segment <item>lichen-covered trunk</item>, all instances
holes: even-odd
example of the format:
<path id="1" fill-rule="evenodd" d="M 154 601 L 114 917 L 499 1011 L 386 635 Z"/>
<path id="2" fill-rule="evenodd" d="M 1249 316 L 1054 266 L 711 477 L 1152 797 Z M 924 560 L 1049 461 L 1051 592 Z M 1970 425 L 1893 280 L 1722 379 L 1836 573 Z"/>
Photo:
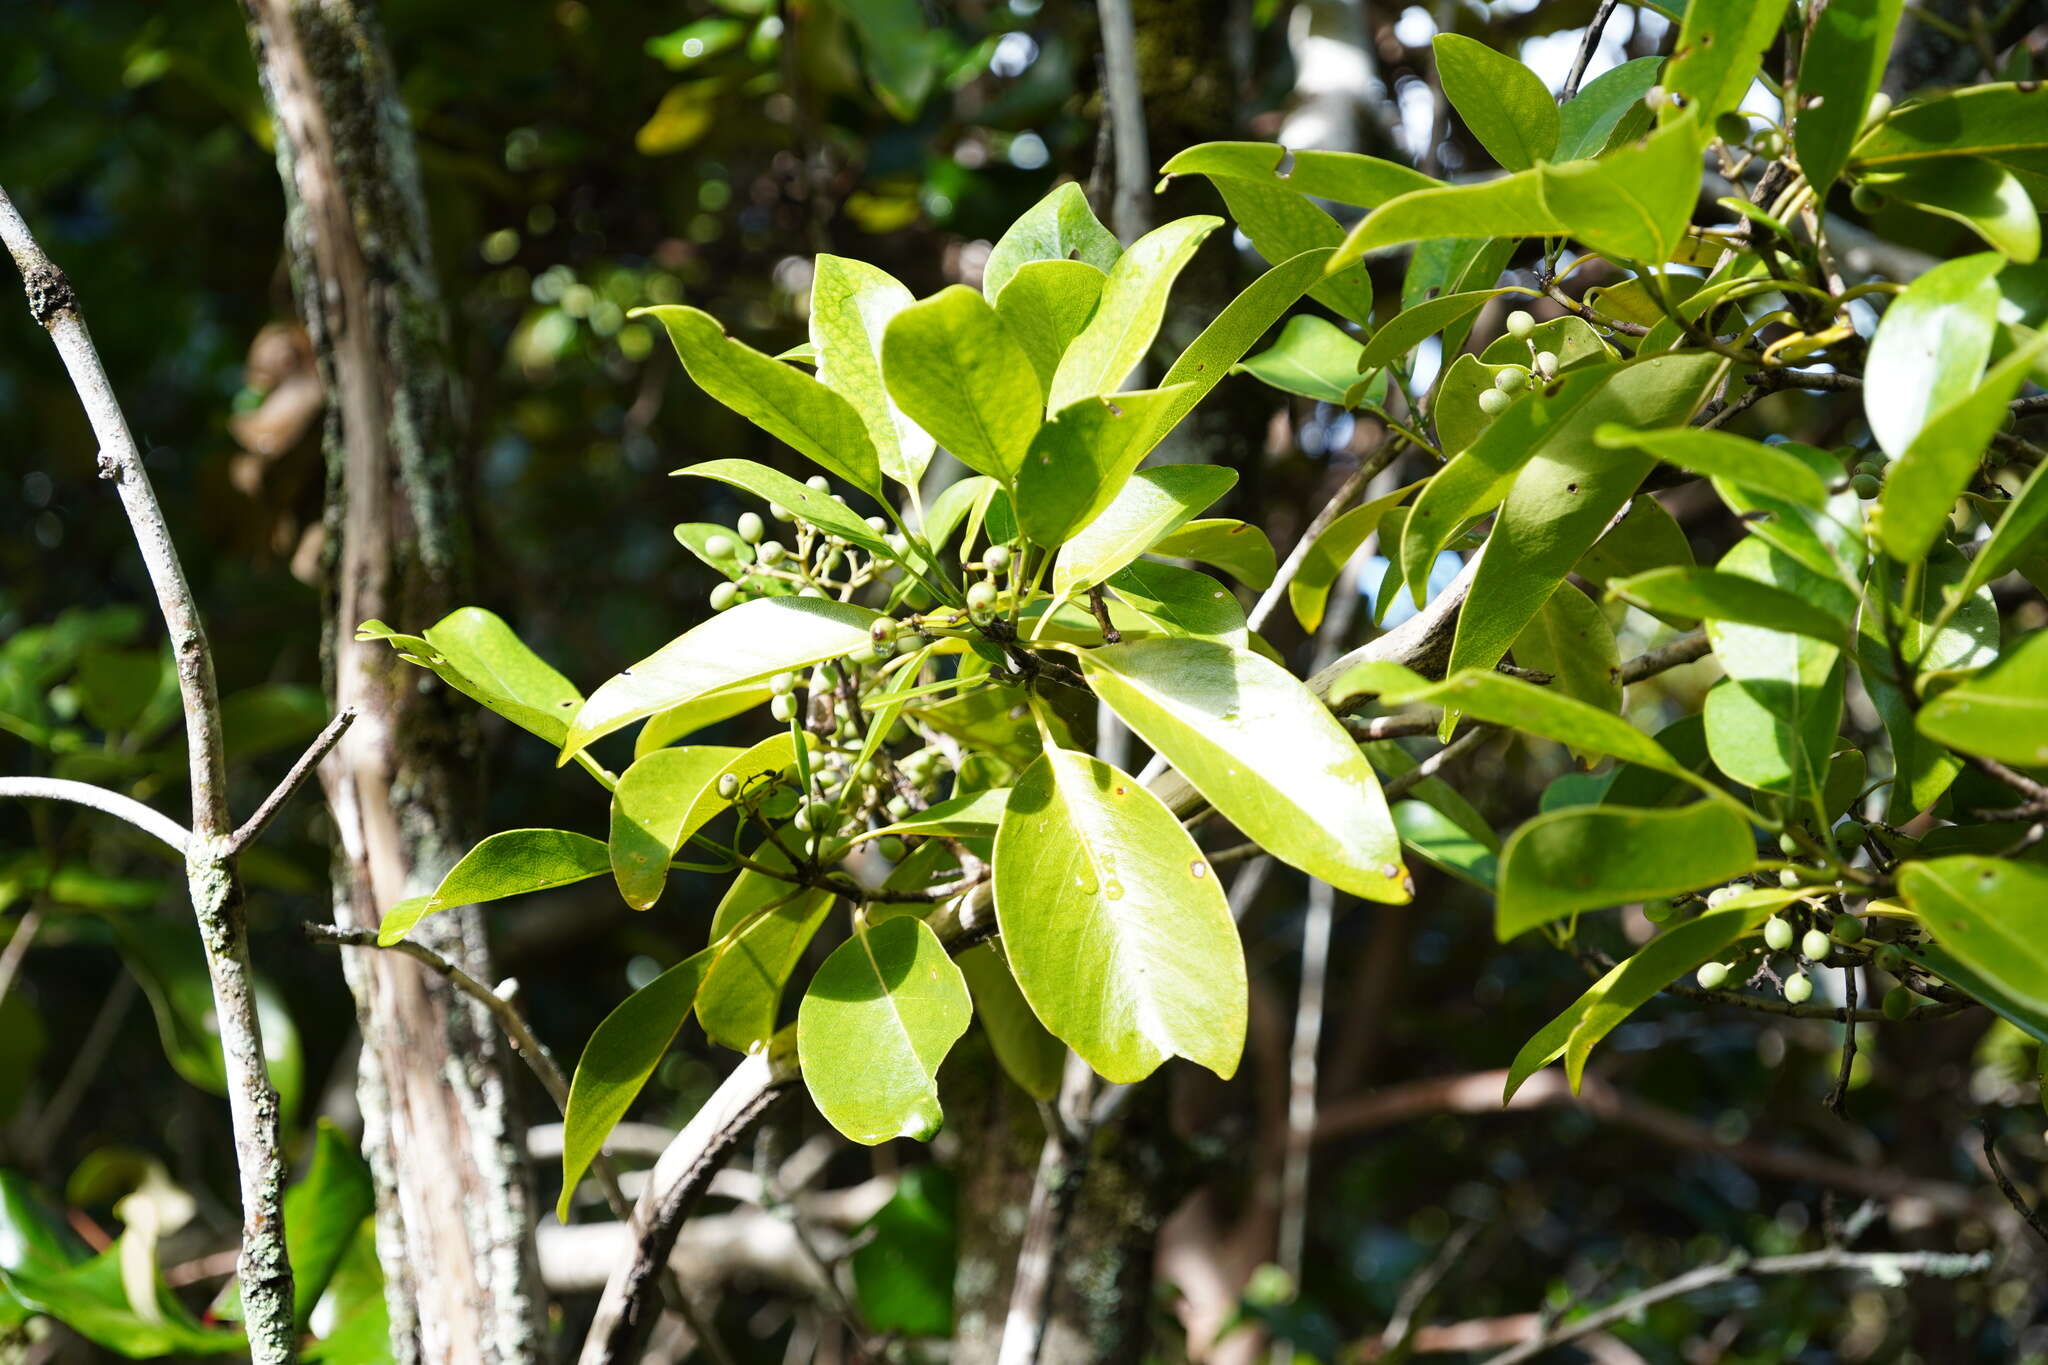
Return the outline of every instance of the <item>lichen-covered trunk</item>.
<path id="1" fill-rule="evenodd" d="M 373 928 L 387 906 L 430 889 L 466 845 L 474 736 L 444 691 L 429 691 L 386 650 L 356 643 L 353 628 L 372 616 L 417 629 L 459 602 L 467 558 L 458 487 L 445 315 L 434 277 L 414 143 L 374 9 L 366 0 L 244 0 L 262 85 L 273 117 L 295 288 L 326 387 L 328 680 L 336 706 L 354 706 L 359 718 L 322 772 L 336 827 L 335 920 L 345 928 Z M 359 1081 L 365 1151 L 378 1181 L 378 1239 L 400 1365 L 503 1365 L 541 1357 L 541 1301 L 532 1243 L 533 1202 L 506 1080 L 511 1059 L 487 1012 L 405 957 L 369 952 L 345 957 L 364 1042 Z M 483 981 L 493 980 L 480 914 L 473 908 L 435 916 L 415 934 Z"/>

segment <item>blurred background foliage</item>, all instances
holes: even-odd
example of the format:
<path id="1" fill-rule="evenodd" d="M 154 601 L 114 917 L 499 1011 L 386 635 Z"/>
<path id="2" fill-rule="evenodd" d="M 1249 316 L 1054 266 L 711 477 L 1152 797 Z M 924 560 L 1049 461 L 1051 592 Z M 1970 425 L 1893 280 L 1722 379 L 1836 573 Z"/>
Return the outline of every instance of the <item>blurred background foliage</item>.
<path id="1" fill-rule="evenodd" d="M 1108 212 L 1095 6 L 1054 0 L 518 0 L 406 0 L 383 13 L 418 138 L 461 393 L 481 604 L 587 686 L 700 620 L 711 579 L 670 537 L 672 523 L 736 517 L 722 487 L 665 478 L 678 465 L 735 453 L 794 467 L 757 432 L 695 390 L 635 305 L 687 300 L 770 353 L 803 340 L 811 256 L 823 250 L 877 262 L 921 294 L 977 276 L 990 239 L 1059 180 L 1079 178 Z M 1268 1270 L 1270 1226 L 1228 1249 L 1230 1312 L 1319 1359 L 1372 1357 L 1388 1321 L 1524 1314 L 1618 1294 L 1728 1252 L 1794 1250 L 1857 1197 L 1739 1154 L 1767 1146 L 1906 1183 L 1887 1209 L 1898 1244 L 1972 1249 L 1992 1242 L 1967 1106 L 2037 1103 L 2028 1053 L 1978 1015 L 1873 1037 L 1855 1075 L 1850 1125 L 1820 1108 L 1837 1056 L 1829 1027 L 1664 999 L 1615 1034 L 1599 1089 L 1626 1102 L 1498 1109 L 1498 1082 L 1444 1088 L 1497 1067 L 1584 982 L 1566 955 L 1494 943 L 1484 895 L 1423 868 L 1416 906 L 1353 908 L 1338 921 L 1308 1256 L 1299 1286 Z M 244 810 L 321 724 L 319 388 L 284 273 L 281 193 L 239 9 L 227 0 L 17 0 L 0 6 L 0 176 L 73 279 L 179 539 L 216 644 Z M 97 1247 L 118 1223 L 114 1201 L 162 1175 L 195 1204 L 160 1250 L 174 1285 L 202 1283 L 235 1233 L 231 1148 L 178 868 L 124 827 L 59 808 L 8 805 L 0 824 L 0 1163 L 72 1202 L 71 1227 Z M 48 341 L 15 310 L 0 346 L 0 770 L 82 776 L 177 806 L 182 757 L 173 686 L 140 568 Z M 1154 165 L 1192 141 L 1266 137 L 1401 157 L 1450 175 L 1485 158 L 1436 108 L 1427 44 L 1445 26 L 1522 55 L 1556 84 L 1594 0 L 1372 6 L 1279 0 L 1138 0 L 1135 7 Z M 1623 1361 L 2048 1359 L 2040 1260 L 2019 1255 L 1981 1278 L 1890 1289 L 1794 1278 L 1664 1304 L 1624 1331 Z M 336 963 L 295 932 L 325 912 L 325 817 L 305 800 L 247 860 L 257 961 L 271 988 L 272 1048 L 304 1152 L 318 1114 L 350 1124 L 352 1014 Z M 633 917 L 602 883 L 529 898 L 495 913 L 500 969 L 518 978 L 538 1032 L 568 1058 L 624 991 L 701 945 L 709 887 L 680 877 L 663 910 Z M 1229 1093 L 1181 1077 L 1183 1107 L 1201 1118 L 1210 1229 L 1253 1203 L 1281 1109 L 1303 884 L 1276 874 L 1245 923 L 1255 987 L 1252 1063 Z M 1241 471 L 1223 514 L 1256 520 L 1284 546 L 1378 432 L 1369 421 L 1238 378 L 1223 387 L 1182 451 Z M 882 1219 L 856 1278 L 876 1324 L 927 1333 L 943 1322 L 953 1187 L 923 1171 Z M 483 767 L 490 827 L 568 825 L 588 818 L 587 789 L 501 725 Z M 1183 341 L 1259 268 L 1245 241 L 1218 235 L 1186 277 L 1166 340 Z M 1496 823 L 1528 814 L 1556 759 L 1494 746 L 1463 787 Z M 636 1118 L 679 1124 L 716 1080 L 700 1042 L 671 1056 Z M 753 1359 L 779 1359 L 801 1321 L 735 1292 L 719 1319 Z M 1625 5 L 1594 69 L 1657 50 L 1664 22 Z M 1749 429 L 1831 444 L 1799 397 L 1760 404 Z M 1969 247 L 1938 219 L 1879 225 L 1936 254 Z M 1201 182 L 1169 186 L 1155 214 L 1221 211 Z M 849 1178 L 922 1158 L 888 1150 L 839 1157 Z M 1645 687 L 1632 700 L 1644 717 L 1698 708 Z M 114 1154 L 133 1158 L 128 1177 L 80 1181 Z M 1162 1296 L 1160 1357 L 1182 1354 Z M 2007 1140 L 2031 1164 L 2044 1154 L 2031 1130 Z M 1378 269 L 1381 299 L 1400 295 L 1396 261 Z"/>

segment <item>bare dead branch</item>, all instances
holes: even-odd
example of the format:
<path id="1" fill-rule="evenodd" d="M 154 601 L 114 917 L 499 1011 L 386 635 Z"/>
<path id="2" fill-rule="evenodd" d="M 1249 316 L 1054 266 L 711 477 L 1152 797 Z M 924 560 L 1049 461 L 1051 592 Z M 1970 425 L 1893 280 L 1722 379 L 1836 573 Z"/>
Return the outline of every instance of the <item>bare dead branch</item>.
<path id="1" fill-rule="evenodd" d="M 237 853 L 258 837 L 282 808 L 302 786 L 351 725 L 357 715 L 353 708 L 344 708 L 326 726 L 288 772 L 285 777 L 256 810 L 233 834 L 229 842 L 230 851 Z"/>
<path id="2" fill-rule="evenodd" d="M 191 841 L 191 834 L 171 818 L 140 802 L 116 792 L 87 783 L 68 779 L 25 777 L 0 777 L 0 798 L 56 800 L 90 808 L 120 819 L 165 844 L 182 857 L 186 854 Z"/>

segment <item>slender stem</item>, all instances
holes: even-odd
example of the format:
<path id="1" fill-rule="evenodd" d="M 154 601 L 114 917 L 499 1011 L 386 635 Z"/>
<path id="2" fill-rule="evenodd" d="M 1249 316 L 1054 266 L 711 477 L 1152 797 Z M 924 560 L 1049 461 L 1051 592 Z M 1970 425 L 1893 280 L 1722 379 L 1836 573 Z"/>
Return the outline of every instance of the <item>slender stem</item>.
<path id="1" fill-rule="evenodd" d="M 1993 1135 L 1989 1124 L 1980 1120 L 1983 1153 L 1994 1180 L 2004 1197 L 2033 1233 L 2044 1242 L 2048 1244 L 2048 1225 L 2029 1204 L 2002 1167 L 1997 1154 Z"/>
<path id="2" fill-rule="evenodd" d="M 1591 59 L 1598 47 L 1604 28 L 1618 4 L 1618 0 L 1603 0 L 1583 34 L 1581 43 L 1571 70 L 1558 96 L 1559 105 L 1570 102 L 1577 94 Z"/>
<path id="3" fill-rule="evenodd" d="M 239 1275 L 252 1358 L 256 1365 L 288 1365 L 297 1357 L 293 1283 L 284 1228 L 283 1194 L 286 1177 L 278 1098 L 269 1076 L 252 986 L 246 927 L 234 865 L 220 710 L 213 663 L 198 610 L 142 459 L 67 278 L 43 252 L 4 189 L 0 189 L 0 237 L 22 274 L 32 315 L 50 333 L 99 443 L 99 473 L 115 484 L 146 566 L 172 646 L 187 738 L 192 834 L 184 841 L 188 886 L 206 956 L 224 1062 L 244 1223 Z"/>
<path id="4" fill-rule="evenodd" d="M 254 814 L 235 831 L 229 842 L 230 852 L 238 852 L 258 837 L 282 808 L 302 786 L 355 720 L 356 714 L 353 708 L 344 708 L 320 733 L 279 784 L 265 799 Z"/>
<path id="5" fill-rule="evenodd" d="M 1626 684 L 1639 682 L 1673 668 L 1694 662 L 1711 652 L 1711 644 L 1704 630 L 1692 632 L 1626 661 L 1622 667 L 1622 681 Z"/>
<path id="6" fill-rule="evenodd" d="M 0 1003 L 4 1003 L 20 968 L 41 927 L 43 918 L 39 901 L 27 910 L 16 925 L 4 948 L 0 950 Z"/>
<path id="7" fill-rule="evenodd" d="M 1390 439 L 1368 456 L 1346 478 L 1329 500 L 1304 529 L 1275 575 L 1273 582 L 1265 589 L 1247 617 L 1247 627 L 1254 632 L 1261 630 L 1286 594 L 1288 586 L 1298 574 L 1312 548 L 1325 529 L 1341 515 L 1366 487 L 1406 446 L 1402 439 Z"/>
<path id="8" fill-rule="evenodd" d="M 140 802 L 110 790 L 74 779 L 23 777 L 0 777 L 0 798 L 57 800 L 86 807 L 117 817 L 168 846 L 183 857 L 192 841 L 191 834 L 167 816 Z"/>

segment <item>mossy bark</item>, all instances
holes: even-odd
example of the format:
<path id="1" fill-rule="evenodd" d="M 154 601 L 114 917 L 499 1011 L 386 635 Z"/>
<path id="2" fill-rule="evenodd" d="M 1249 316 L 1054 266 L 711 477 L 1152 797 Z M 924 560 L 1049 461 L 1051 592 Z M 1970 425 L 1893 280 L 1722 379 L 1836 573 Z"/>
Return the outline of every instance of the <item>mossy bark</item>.
<path id="1" fill-rule="evenodd" d="M 433 268 L 415 146 L 373 4 L 365 0 L 244 0 L 262 83 L 273 118 L 296 294 L 328 394 L 325 419 L 327 675 L 336 706 L 354 706 L 359 718 L 322 772 L 337 830 L 334 919 L 343 928 L 374 928 L 386 907 L 432 887 L 470 841 L 476 733 L 467 712 L 380 646 L 356 643 L 355 625 L 373 616 L 417 629 L 463 600 L 468 556 L 444 309 Z M 366 1154 L 379 1182 L 378 1233 L 398 1361 L 493 1365 L 541 1358 L 541 1301 L 532 1243 L 533 1201 L 506 1077 L 512 1060 L 487 1011 L 414 963 L 391 954 L 351 953 L 345 959 L 364 1042 L 359 1085 Z M 480 980 L 494 980 L 480 914 L 473 908 L 437 916 L 415 936 Z"/>

